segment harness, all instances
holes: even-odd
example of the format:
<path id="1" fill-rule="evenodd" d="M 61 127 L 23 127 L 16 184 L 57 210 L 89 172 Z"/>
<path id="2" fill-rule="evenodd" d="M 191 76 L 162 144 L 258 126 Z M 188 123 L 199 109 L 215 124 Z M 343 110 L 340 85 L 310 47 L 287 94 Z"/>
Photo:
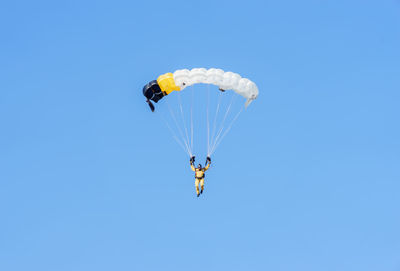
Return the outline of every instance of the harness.
<path id="1" fill-rule="evenodd" d="M 198 170 L 198 168 L 195 168 L 195 179 L 196 179 L 200 180 L 205 178 L 205 172 L 204 168 L 205 170 L 204 166 L 203 168 L 200 169 L 202 170 Z M 198 177 L 196 176 L 196 172 L 199 172 L 197 171 L 202 171 L 203 174 L 202 177 Z M 208 162 L 207 160 L 205 166 L 207 166 Z"/>
<path id="2" fill-rule="evenodd" d="M 196 174 L 197 171 L 195 171 L 195 179 L 202 180 L 200 179 L 204 179 L 205 175 L 205 172 L 203 170 L 199 170 L 203 172 L 203 173 L 202 177 L 197 177 Z"/>

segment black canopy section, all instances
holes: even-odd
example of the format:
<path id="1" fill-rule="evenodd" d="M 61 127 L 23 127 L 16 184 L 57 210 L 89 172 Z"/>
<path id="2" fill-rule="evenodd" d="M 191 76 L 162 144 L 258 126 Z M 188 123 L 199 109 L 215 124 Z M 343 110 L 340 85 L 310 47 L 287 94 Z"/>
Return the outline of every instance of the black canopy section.
<path id="1" fill-rule="evenodd" d="M 154 80 L 150 82 L 143 87 L 143 95 L 149 100 L 151 100 L 157 103 L 164 95 L 158 84 L 156 80 Z"/>

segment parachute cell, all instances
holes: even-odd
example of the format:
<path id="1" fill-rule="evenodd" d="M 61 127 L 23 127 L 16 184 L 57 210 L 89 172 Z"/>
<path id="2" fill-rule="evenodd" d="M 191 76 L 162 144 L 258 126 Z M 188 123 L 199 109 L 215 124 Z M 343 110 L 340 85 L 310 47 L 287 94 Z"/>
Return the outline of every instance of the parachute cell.
<path id="1" fill-rule="evenodd" d="M 178 91 L 182 89 L 180 87 L 175 85 L 175 82 L 172 73 L 167 73 L 158 77 L 157 82 L 162 91 L 167 95 L 171 93 L 173 91 Z"/>

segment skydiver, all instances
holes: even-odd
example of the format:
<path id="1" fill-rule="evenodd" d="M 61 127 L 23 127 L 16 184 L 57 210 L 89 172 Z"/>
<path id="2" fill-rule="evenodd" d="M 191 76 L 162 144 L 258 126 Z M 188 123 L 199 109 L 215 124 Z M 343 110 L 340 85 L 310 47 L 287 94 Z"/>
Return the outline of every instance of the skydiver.
<path id="1" fill-rule="evenodd" d="M 208 155 L 207 157 L 205 165 L 205 167 L 202 167 L 200 163 L 196 169 L 194 166 L 195 156 L 192 156 L 190 159 L 190 164 L 192 171 L 195 171 L 195 184 L 197 196 L 198 197 L 203 193 L 204 187 L 204 180 L 205 174 L 204 172 L 208 170 L 211 164 L 211 159 Z M 199 192 L 199 184 L 200 182 L 201 189 Z"/>

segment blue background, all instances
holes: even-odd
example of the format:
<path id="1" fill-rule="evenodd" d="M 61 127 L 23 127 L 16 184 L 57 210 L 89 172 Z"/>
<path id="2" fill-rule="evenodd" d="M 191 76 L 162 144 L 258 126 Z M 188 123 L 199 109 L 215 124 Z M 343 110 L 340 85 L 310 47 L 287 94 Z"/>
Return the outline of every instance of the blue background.
<path id="1" fill-rule="evenodd" d="M 400 2 L 394 0 L 380 1 L 211 1 L 10 1 L 1 3 L 0 15 L 0 270 L 267 270 L 400 270 L 400 125 Z M 256 81 L 261 95 L 240 118 L 213 157 L 213 167 L 207 174 L 205 194 L 196 199 L 187 156 L 173 140 L 157 115 L 150 112 L 141 93 L 142 86 L 162 73 L 193 67 L 216 67 L 237 72 Z"/>

